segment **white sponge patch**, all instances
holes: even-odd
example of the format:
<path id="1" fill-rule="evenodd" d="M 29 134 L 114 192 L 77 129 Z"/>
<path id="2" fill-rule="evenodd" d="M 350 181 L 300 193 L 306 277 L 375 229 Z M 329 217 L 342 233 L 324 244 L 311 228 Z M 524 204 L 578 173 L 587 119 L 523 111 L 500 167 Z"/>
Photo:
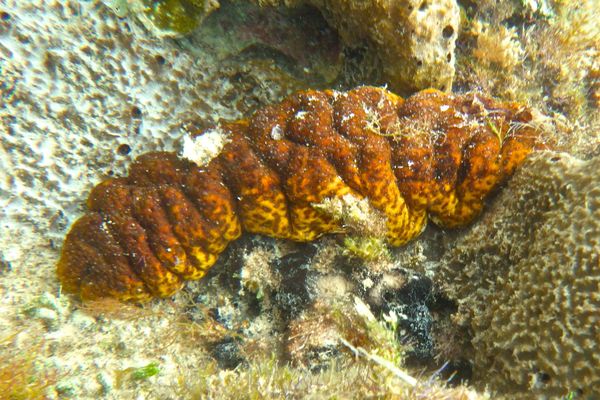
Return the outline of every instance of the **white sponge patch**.
<path id="1" fill-rule="evenodd" d="M 193 138 L 189 135 L 185 135 L 181 156 L 186 159 L 191 161 L 201 167 L 207 166 L 209 162 L 220 154 L 225 145 L 231 141 L 230 135 L 218 127 L 206 131 L 202 134 Z"/>

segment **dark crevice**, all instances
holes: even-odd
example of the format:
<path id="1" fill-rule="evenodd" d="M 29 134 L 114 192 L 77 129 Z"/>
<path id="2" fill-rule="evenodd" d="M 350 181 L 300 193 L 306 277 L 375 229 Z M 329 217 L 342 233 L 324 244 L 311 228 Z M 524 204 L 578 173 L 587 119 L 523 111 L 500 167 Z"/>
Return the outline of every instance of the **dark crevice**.
<path id="1" fill-rule="evenodd" d="M 288 231 L 290 235 L 295 235 L 295 224 L 291 212 L 291 207 L 292 203 L 287 192 L 285 183 L 286 179 L 281 177 L 277 172 L 278 166 L 275 162 L 269 162 L 259 150 L 252 139 L 247 136 L 246 132 L 244 132 L 244 137 L 252 151 L 252 152 L 256 157 L 261 166 L 263 167 L 271 173 L 279 178 L 279 184 L 278 189 L 283 194 L 285 202 L 285 210 L 289 225 Z M 289 114 L 285 120 L 285 126 L 280 126 L 283 136 L 280 140 L 287 140 L 293 143 L 293 141 L 288 138 L 286 134 L 288 128 Z M 266 132 L 267 136 L 269 136 L 270 132 Z"/>
<path id="2" fill-rule="evenodd" d="M 111 220 L 112 214 L 98 211 L 102 218 L 103 224 L 105 224 L 107 228 L 105 231 L 109 237 L 120 250 L 120 254 L 127 260 L 127 266 L 131 271 L 144 285 L 145 290 L 149 293 L 155 293 L 155 292 L 146 281 L 145 277 L 141 276 L 138 272 L 135 266 L 136 262 L 135 256 L 130 251 L 126 250 L 124 243 L 124 239 L 116 226 L 115 222 Z M 105 258 L 102 256 L 100 252 L 96 252 L 99 254 L 106 265 L 111 265 L 111 263 L 107 263 Z M 132 219 L 143 229 L 139 223 L 131 216 Z M 126 213 L 124 217 L 128 217 Z"/>
<path id="3" fill-rule="evenodd" d="M 181 278 L 179 274 L 172 269 L 170 265 L 164 263 L 158 255 L 158 248 L 164 247 L 161 244 L 162 241 L 159 236 L 149 224 L 144 223 L 144 219 L 139 217 L 135 211 L 135 207 L 132 203 L 132 208 L 131 213 L 132 217 L 146 233 L 147 242 L 148 246 L 152 252 L 152 254 L 158 261 L 162 267 Z M 160 201 L 160 195 L 158 191 L 155 187 L 145 187 L 142 193 L 138 193 L 144 197 L 148 194 L 148 190 L 154 193 Z M 187 253 L 179 241 L 176 237 L 171 225 L 169 225 L 170 234 L 177 240 L 177 246 L 185 252 L 187 257 Z M 168 215 L 165 214 L 163 205 L 160 203 L 160 210 L 168 220 Z M 135 199 L 134 191 L 132 190 L 129 195 Z"/>
<path id="4" fill-rule="evenodd" d="M 206 269 L 201 267 L 198 261 L 192 254 L 192 245 L 189 246 L 184 243 L 188 240 L 176 231 L 178 230 L 174 228 L 177 222 L 175 217 L 171 215 L 166 204 L 165 196 L 163 190 L 156 190 L 160 200 L 160 206 L 169 223 L 173 235 L 178 241 L 186 256 L 186 261 L 192 265 L 194 269 L 202 271 Z M 186 201 L 192 206 L 191 208 L 194 212 L 198 212 L 193 202 L 190 201 L 183 191 L 179 187 L 171 186 L 183 194 Z M 205 245 L 201 243 L 196 243 L 197 246 L 200 247 L 205 254 L 210 254 L 206 249 Z M 198 217 L 201 222 L 203 219 L 199 214 Z M 176 274 L 180 275 L 175 272 L 172 273 Z"/>

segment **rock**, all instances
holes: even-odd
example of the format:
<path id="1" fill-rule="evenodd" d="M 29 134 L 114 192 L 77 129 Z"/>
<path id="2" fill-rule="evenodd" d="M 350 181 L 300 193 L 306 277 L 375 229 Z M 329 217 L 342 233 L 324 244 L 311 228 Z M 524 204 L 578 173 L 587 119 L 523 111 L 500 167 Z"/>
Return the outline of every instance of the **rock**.
<path id="1" fill-rule="evenodd" d="M 529 398 L 536 396 L 555 398 L 577 394 L 585 398 L 597 398 L 600 393 L 600 267 L 600 156 L 584 161 L 564 153 L 541 152 L 534 155 L 526 162 L 479 222 L 453 245 L 453 249 L 442 260 L 446 273 L 444 280 L 454 298 L 459 301 L 459 321 L 473 330 L 474 376 L 481 386 L 487 385 L 510 398 Z"/>
<path id="2" fill-rule="evenodd" d="M 336 28 L 346 46 L 355 47 L 365 43 L 372 49 L 373 57 L 378 58 L 383 68 L 384 80 L 392 90 L 404 94 L 431 87 L 446 91 L 451 89 L 455 68 L 454 52 L 460 21 L 459 6 L 455 0 L 412 0 L 356 1 L 334 0 L 267 0 L 259 3 L 276 4 L 283 3 L 288 5 L 309 4 L 320 10 L 332 26 Z"/>

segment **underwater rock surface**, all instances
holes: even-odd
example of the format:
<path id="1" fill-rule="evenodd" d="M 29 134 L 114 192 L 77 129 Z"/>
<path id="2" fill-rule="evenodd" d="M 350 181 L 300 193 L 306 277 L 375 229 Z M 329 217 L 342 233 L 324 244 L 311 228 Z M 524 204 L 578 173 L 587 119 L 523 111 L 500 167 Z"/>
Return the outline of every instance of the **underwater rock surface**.
<path id="1" fill-rule="evenodd" d="M 380 69 L 383 74 L 381 78 L 392 90 L 403 95 L 431 87 L 450 92 L 455 72 L 455 60 L 454 49 L 460 26 L 460 10 L 456 0 L 347 1 L 343 0 L 249 0 L 263 8 L 300 7 L 310 6 L 319 10 L 329 23 L 340 35 L 343 45 L 350 49 L 366 47 L 368 54 L 363 61 L 364 68 Z M 159 36 L 179 36 L 192 33 L 203 22 L 209 22 L 211 13 L 220 6 L 218 0 L 161 0 L 157 1 L 135 0 L 126 1 L 122 0 L 108 0 L 110 5 L 123 15 L 128 12 L 140 19 Z M 267 31 L 272 19 L 265 15 L 257 30 Z M 234 6 L 252 18 L 253 10 L 240 3 Z M 224 1 L 221 6 L 232 8 L 230 2 Z M 282 31 L 281 39 L 289 34 Z"/>
<path id="2" fill-rule="evenodd" d="M 531 156 L 510 182 L 506 190 L 495 199 L 488 213 L 468 232 L 454 243 L 451 249 L 443 258 L 444 273 L 439 275 L 460 305 L 455 320 L 473 329 L 474 370 L 477 381 L 512 398 L 530 398 L 537 396 L 556 398 L 575 394 L 575 398 L 598 398 L 600 392 L 600 235 L 600 156 L 583 161 L 564 153 L 539 153 Z"/>
<path id="3" fill-rule="evenodd" d="M 386 249 L 367 261 L 356 258 L 362 248 L 332 235 L 304 245 L 248 235 L 233 243 L 202 282 L 191 282 L 175 296 L 140 307 L 111 301 L 84 304 L 62 293 L 54 270 L 66 228 L 83 213 L 84 195 L 99 181 L 124 173 L 134 158 L 145 152 L 178 149 L 182 122 L 192 119 L 201 122 L 200 130 L 215 124 L 218 118 L 238 119 L 295 91 L 320 85 L 339 70 L 336 40 L 315 51 L 313 31 L 294 24 L 294 40 L 276 43 L 272 31 L 235 43 L 240 32 L 232 29 L 223 41 L 213 37 L 198 46 L 194 34 L 184 39 L 156 38 L 134 19 L 116 17 L 101 1 L 49 0 L 7 0 L 0 3 L 0 357 L 0 397 L 41 399 L 206 398 L 333 398 L 480 399 L 491 397 L 462 385 L 448 389 L 436 377 L 457 371 L 480 389 L 490 383 L 507 398 L 596 398 L 597 393 L 575 382 L 597 383 L 597 340 L 592 329 L 579 333 L 597 315 L 596 286 L 565 266 L 572 261 L 586 266 L 593 282 L 596 267 L 588 238 L 581 236 L 582 248 L 567 244 L 580 231 L 561 215 L 586 216 L 578 226 L 598 234 L 586 218 L 595 213 L 578 205 L 576 214 L 556 204 L 583 196 L 595 183 L 584 184 L 581 172 L 598 170 L 597 162 L 564 157 L 555 163 L 532 159 L 534 172 L 504 190 L 473 229 L 492 234 L 493 225 L 513 236 L 516 251 L 497 234 L 492 242 L 469 230 L 445 231 L 430 225 L 420 237 L 401 249 Z M 458 31 L 455 91 L 480 90 L 497 98 L 530 103 L 562 124 L 566 122 L 577 146 L 567 148 L 576 155 L 598 156 L 598 47 L 597 0 L 578 2 L 459 1 L 469 24 Z M 214 20 L 225 30 L 232 14 L 212 12 L 196 32 L 212 32 Z M 508 347 L 531 343 L 544 328 L 541 337 L 545 352 L 519 352 L 518 360 Z M 342 69 L 343 89 L 371 81 Z M 525 294 L 541 301 L 523 309 L 514 294 Z M 318 78 L 320 58 L 332 64 L 326 79 Z M 538 253 L 544 268 L 538 271 L 524 249 Z M 555 242 L 527 230 L 519 215 Z M 500 360 L 489 375 L 478 365 L 489 366 L 489 355 Z M 464 277 L 455 261 L 463 258 L 470 276 Z M 545 211 L 534 219 L 523 203 Z M 262 33 L 259 26 L 243 26 L 242 33 Z M 548 188 L 552 196 L 524 191 Z M 314 53 L 303 55 L 303 40 Z M 441 283 L 459 304 L 442 293 Z M 509 275 L 507 264 L 520 267 Z M 556 183 L 545 180 L 544 173 L 556 178 Z M 538 322 L 532 310 L 547 318 Z M 553 231 L 564 223 L 564 234 Z M 497 310 L 499 320 L 485 310 Z M 478 337 L 471 343 L 472 325 Z M 582 359 L 582 339 L 588 356 Z M 521 276 L 539 278 L 536 283 Z"/>
<path id="4" fill-rule="evenodd" d="M 358 1 L 332 0 L 307 0 L 321 10 L 332 26 L 336 27 L 346 45 L 350 46 L 365 42 L 374 49 L 372 56 L 379 58 L 383 71 L 383 81 L 387 83 L 391 89 L 401 94 L 406 94 L 430 87 L 445 91 L 451 91 L 455 70 L 455 44 L 460 27 L 460 10 L 456 0 L 436 0 L 430 1 L 412 0 Z"/>

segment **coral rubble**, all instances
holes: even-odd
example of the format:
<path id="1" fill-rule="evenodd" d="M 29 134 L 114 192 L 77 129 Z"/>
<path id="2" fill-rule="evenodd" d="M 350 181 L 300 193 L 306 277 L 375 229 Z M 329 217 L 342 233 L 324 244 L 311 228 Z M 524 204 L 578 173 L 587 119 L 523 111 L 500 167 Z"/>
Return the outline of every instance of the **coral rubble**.
<path id="1" fill-rule="evenodd" d="M 78 293 L 85 299 L 112 296 L 127 300 L 143 300 L 153 296 L 166 297 L 176 292 L 184 281 L 202 278 L 229 242 L 239 237 L 242 230 L 297 241 L 310 241 L 326 233 L 347 231 L 353 225 L 322 206 L 325 199 L 366 199 L 383 226 L 378 229 L 392 246 L 402 245 L 420 234 L 428 217 L 442 227 L 464 226 L 479 214 L 487 194 L 507 178 L 532 150 L 546 146 L 545 138 L 532 122 L 531 112 L 521 105 L 497 102 L 478 95 L 453 96 L 434 90 L 423 91 L 405 100 L 381 88 L 361 87 L 345 93 L 309 91 L 296 93 L 278 104 L 263 108 L 247 120 L 221 123 L 216 131 L 195 132 L 195 136 L 218 133 L 225 136 L 220 153 L 207 164 L 199 165 L 170 153 L 150 153 L 142 156 L 131 166 L 128 177 L 108 180 L 95 187 L 88 199 L 89 212 L 75 223 L 66 239 L 57 272 L 66 291 Z"/>
<path id="2" fill-rule="evenodd" d="M 454 298 L 460 302 L 458 321 L 473 330 L 473 361 L 478 382 L 512 398 L 563 398 L 572 393 L 577 398 L 597 398 L 600 394 L 600 358 L 598 348 L 600 341 L 600 225 L 600 156 L 584 161 L 562 153 L 541 153 L 531 157 L 511 181 L 505 192 L 498 197 L 489 211 L 470 231 L 456 242 L 442 261 L 446 271 L 441 274 Z"/>

